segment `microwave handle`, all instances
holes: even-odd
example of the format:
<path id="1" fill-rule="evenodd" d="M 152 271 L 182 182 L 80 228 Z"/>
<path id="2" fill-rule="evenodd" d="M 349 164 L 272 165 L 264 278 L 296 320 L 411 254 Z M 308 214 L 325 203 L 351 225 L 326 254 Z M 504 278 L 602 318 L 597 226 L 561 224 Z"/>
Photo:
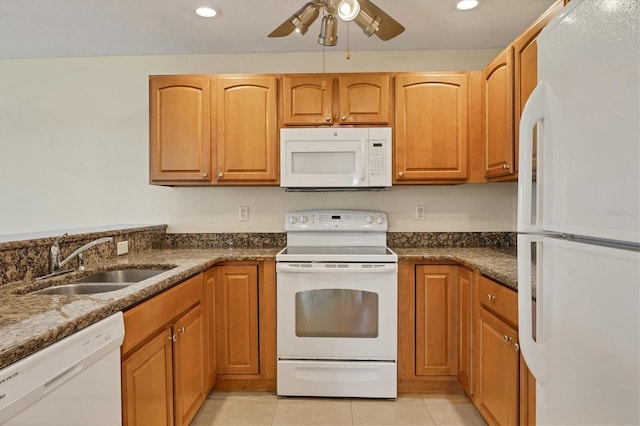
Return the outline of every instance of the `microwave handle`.
<path id="1" fill-rule="evenodd" d="M 362 155 L 368 153 L 367 148 L 367 140 L 361 140 L 360 146 L 360 161 L 356 161 L 356 168 L 355 172 L 356 176 L 355 177 L 360 181 L 364 181 L 365 179 L 364 171 L 367 170 L 368 155 Z"/>

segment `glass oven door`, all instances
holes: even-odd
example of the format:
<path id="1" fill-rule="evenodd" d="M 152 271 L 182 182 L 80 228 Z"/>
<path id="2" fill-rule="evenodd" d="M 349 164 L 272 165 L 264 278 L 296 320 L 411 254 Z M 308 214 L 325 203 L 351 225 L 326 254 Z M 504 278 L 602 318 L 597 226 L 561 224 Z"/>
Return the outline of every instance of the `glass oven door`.
<path id="1" fill-rule="evenodd" d="M 397 356 L 397 264 L 334 263 L 277 263 L 277 350 L 279 359 L 395 360 Z"/>

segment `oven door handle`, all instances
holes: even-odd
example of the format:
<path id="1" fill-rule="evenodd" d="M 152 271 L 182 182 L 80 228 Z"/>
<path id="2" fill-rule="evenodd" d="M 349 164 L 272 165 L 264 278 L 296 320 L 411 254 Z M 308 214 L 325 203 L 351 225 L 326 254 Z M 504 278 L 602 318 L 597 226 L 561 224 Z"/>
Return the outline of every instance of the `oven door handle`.
<path id="1" fill-rule="evenodd" d="M 278 263 L 276 268 L 277 272 L 294 273 L 327 273 L 366 274 L 393 273 L 397 272 L 398 268 L 396 263 L 384 264 L 355 264 L 333 263 Z"/>

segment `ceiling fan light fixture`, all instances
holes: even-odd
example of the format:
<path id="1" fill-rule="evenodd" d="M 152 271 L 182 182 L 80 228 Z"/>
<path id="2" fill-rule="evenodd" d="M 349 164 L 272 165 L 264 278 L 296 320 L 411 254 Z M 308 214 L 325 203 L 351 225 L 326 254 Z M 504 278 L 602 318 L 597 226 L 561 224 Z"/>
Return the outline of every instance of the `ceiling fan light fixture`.
<path id="1" fill-rule="evenodd" d="M 320 34 L 318 38 L 318 44 L 325 46 L 336 46 L 338 38 L 337 35 L 337 20 L 334 15 L 328 14 L 323 17 L 321 25 L 321 30 Z"/>
<path id="2" fill-rule="evenodd" d="M 358 0 L 342 0 L 338 7 L 338 14 L 341 19 L 348 22 L 353 20 L 357 17 L 360 12 L 360 5 Z"/>
<path id="3" fill-rule="evenodd" d="M 366 36 L 370 37 L 377 32 L 379 28 L 382 21 L 380 17 L 375 15 L 372 10 L 367 7 L 365 2 L 365 4 L 360 4 L 360 12 L 355 18 L 355 22 L 363 31 Z"/>
<path id="4" fill-rule="evenodd" d="M 303 35 L 307 32 L 309 27 L 315 20 L 319 14 L 319 10 L 313 2 L 307 2 L 301 9 L 291 16 L 290 21 L 296 28 L 296 31 Z"/>

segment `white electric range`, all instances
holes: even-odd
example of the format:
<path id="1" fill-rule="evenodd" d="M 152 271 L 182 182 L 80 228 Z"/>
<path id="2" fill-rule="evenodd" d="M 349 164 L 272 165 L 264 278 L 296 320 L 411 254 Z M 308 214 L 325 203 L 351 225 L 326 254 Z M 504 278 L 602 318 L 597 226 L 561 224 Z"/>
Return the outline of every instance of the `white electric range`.
<path id="1" fill-rule="evenodd" d="M 277 395 L 347 397 L 396 398 L 397 392 L 397 255 L 386 247 L 387 216 L 380 212 L 345 210 L 314 210 L 288 213 L 285 218 L 285 229 L 287 233 L 287 247 L 277 254 L 277 354 L 278 360 Z"/>

